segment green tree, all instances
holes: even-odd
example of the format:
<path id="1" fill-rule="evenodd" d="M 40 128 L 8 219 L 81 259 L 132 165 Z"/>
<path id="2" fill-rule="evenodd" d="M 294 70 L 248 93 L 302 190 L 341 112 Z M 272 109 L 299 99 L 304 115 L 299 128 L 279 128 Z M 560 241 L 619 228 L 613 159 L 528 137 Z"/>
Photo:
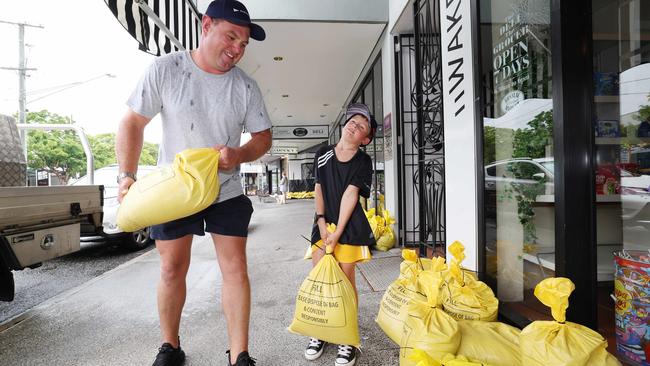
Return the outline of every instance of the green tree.
<path id="1" fill-rule="evenodd" d="M 520 157 L 539 158 L 546 156 L 546 146 L 551 144 L 553 137 L 553 121 L 552 110 L 540 113 L 527 123 L 528 127 L 524 129 L 518 129 L 515 133 L 513 145 L 513 157 L 516 158 Z"/>
<path id="2" fill-rule="evenodd" d="M 63 184 L 67 184 L 69 178 L 79 175 L 86 175 L 86 156 L 79 138 L 74 130 L 66 130 L 45 132 L 31 130 L 29 134 L 28 145 L 28 166 L 35 169 L 44 170 L 56 176 Z M 115 152 L 115 133 L 105 133 L 93 136 L 87 135 L 94 160 L 94 169 L 117 163 Z M 46 110 L 38 112 L 28 112 L 26 122 L 34 124 L 73 124 L 70 118 L 57 115 Z M 157 160 L 158 145 L 144 141 L 139 164 L 146 165 L 155 165 Z"/>
<path id="3" fill-rule="evenodd" d="M 34 168 L 47 171 L 47 172 L 56 176 L 65 185 L 70 177 L 85 171 L 86 163 L 83 148 L 78 137 L 74 130 L 60 130 L 48 132 L 31 130 L 28 135 L 28 166 Z M 71 120 L 67 117 L 63 117 L 45 110 L 38 112 L 27 112 L 26 119 L 28 123 L 37 124 L 72 124 Z"/>

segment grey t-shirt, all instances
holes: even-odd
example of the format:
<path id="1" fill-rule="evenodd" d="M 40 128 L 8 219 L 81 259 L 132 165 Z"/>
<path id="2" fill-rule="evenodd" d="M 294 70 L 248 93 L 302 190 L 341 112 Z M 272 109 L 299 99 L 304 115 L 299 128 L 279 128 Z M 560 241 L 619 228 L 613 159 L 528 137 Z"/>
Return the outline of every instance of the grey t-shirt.
<path id="1" fill-rule="evenodd" d="M 205 72 L 196 65 L 192 59 L 188 50 L 162 56 L 154 60 L 143 76 L 126 104 L 135 112 L 151 119 L 160 112 L 162 118 L 163 130 L 162 142 L 159 150 L 158 165 L 162 166 L 171 165 L 176 153 L 188 148 L 212 147 L 218 143 L 239 148 L 241 132 L 258 132 L 271 128 L 271 123 L 257 83 L 238 67 L 234 67 L 226 73 L 218 75 Z M 240 167 L 227 171 L 219 170 L 220 192 L 217 203 L 243 194 L 239 176 Z"/>

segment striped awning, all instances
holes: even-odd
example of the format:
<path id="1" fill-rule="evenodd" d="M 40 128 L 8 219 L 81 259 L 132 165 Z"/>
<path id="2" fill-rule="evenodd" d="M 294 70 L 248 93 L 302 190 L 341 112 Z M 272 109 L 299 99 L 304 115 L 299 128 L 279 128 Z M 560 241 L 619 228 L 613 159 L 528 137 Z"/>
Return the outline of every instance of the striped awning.
<path id="1" fill-rule="evenodd" d="M 116 18 L 124 27 L 140 44 L 140 50 L 158 56 L 179 50 L 194 49 L 198 47 L 201 28 L 201 15 L 198 11 L 193 0 L 104 0 Z"/>

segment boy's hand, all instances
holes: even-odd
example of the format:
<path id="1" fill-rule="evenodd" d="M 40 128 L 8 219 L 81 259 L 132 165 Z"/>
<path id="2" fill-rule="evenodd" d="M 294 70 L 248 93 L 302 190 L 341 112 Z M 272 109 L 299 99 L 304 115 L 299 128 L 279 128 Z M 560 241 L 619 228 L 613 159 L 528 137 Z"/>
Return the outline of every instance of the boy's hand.
<path id="1" fill-rule="evenodd" d="M 338 243 L 339 240 L 342 233 L 337 230 L 333 233 L 330 233 L 328 236 L 326 242 L 325 240 L 326 245 L 331 246 L 332 250 L 335 248 Z"/>

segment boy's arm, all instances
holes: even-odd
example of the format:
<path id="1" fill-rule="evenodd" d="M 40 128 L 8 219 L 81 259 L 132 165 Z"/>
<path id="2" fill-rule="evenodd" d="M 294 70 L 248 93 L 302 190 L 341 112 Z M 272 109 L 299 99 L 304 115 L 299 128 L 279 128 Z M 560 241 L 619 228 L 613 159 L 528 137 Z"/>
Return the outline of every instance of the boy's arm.
<path id="1" fill-rule="evenodd" d="M 342 196 L 338 221 L 335 232 L 329 235 L 327 244 L 332 246 L 333 249 L 337 244 L 359 200 L 359 187 L 352 185 L 348 185 Z"/>
<path id="2" fill-rule="evenodd" d="M 323 198 L 322 193 L 321 186 L 318 182 L 315 186 L 315 206 L 316 214 L 323 215 L 325 214 L 325 207 Z M 327 225 L 325 218 L 316 218 L 320 233 L 320 236 L 324 243 L 326 242 L 328 236 Z"/>

